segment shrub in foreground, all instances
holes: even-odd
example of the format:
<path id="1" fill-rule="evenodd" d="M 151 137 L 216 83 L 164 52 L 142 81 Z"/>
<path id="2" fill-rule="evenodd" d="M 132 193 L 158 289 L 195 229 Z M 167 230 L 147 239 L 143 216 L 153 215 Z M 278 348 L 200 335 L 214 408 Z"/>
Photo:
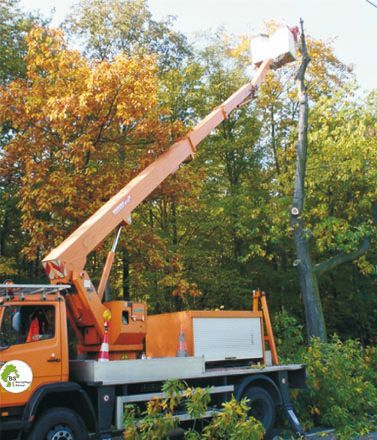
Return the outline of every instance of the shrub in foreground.
<path id="1" fill-rule="evenodd" d="M 141 412 L 136 405 L 126 405 L 124 416 L 125 440 L 160 440 L 168 438 L 169 433 L 179 425 L 177 413 L 182 410 L 190 415 L 193 420 L 191 428 L 185 432 L 185 440 L 209 439 L 214 440 L 226 439 L 233 440 L 261 440 L 264 434 L 264 430 L 260 422 L 248 415 L 249 409 L 246 398 L 239 403 L 233 398 L 228 402 L 223 403 L 221 411 L 213 415 L 213 417 L 203 429 L 198 429 L 198 423 L 202 416 L 209 410 L 210 394 L 210 389 L 194 388 L 188 387 L 184 382 L 174 380 L 165 382 L 163 389 L 166 397 L 162 399 L 153 399 L 148 403 L 145 411 Z"/>
<path id="2" fill-rule="evenodd" d="M 336 336 L 328 343 L 321 342 L 317 339 L 313 339 L 311 345 L 302 352 L 302 361 L 307 364 L 308 380 L 308 391 L 297 395 L 298 411 L 302 420 L 311 420 L 311 424 L 315 426 L 322 425 L 335 427 L 339 439 L 352 439 L 376 429 L 377 425 L 377 372 L 375 368 L 377 361 L 376 357 L 377 351 L 371 348 L 363 349 L 358 341 L 354 340 L 340 341 Z"/>
<path id="3" fill-rule="evenodd" d="M 307 364 L 308 381 L 308 391 L 292 391 L 292 397 L 300 420 L 306 429 L 316 426 L 330 426 L 336 429 L 338 438 L 349 440 L 355 438 L 377 428 L 377 347 L 362 347 L 359 341 L 350 339 L 343 342 L 335 335 L 328 343 L 321 342 L 317 339 L 312 339 L 310 346 L 304 346 L 303 327 L 297 319 L 284 310 L 274 315 L 274 328 L 279 356 L 281 363 L 295 362 Z"/>

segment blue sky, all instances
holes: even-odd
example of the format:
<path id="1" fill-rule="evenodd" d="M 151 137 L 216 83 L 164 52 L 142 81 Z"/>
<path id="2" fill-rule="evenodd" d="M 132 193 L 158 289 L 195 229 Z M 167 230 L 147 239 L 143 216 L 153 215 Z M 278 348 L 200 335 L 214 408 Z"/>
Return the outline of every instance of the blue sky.
<path id="1" fill-rule="evenodd" d="M 149 0 L 150 8 L 155 18 L 161 18 L 171 14 L 177 17 L 176 28 L 194 37 L 195 33 L 209 29 L 213 30 L 223 25 L 230 33 L 241 34 L 260 31 L 265 20 L 273 19 L 290 24 L 297 24 L 301 16 L 304 20 L 306 31 L 313 37 L 328 40 L 334 40 L 333 44 L 336 54 L 342 61 L 354 65 L 357 78 L 363 90 L 368 91 L 377 87 L 377 9 L 372 6 L 365 0 L 189 0 Z M 24 9 L 34 10 L 38 9 L 46 16 L 55 7 L 53 25 L 57 25 L 63 20 L 71 5 L 76 2 L 72 0 L 21 0 Z"/>

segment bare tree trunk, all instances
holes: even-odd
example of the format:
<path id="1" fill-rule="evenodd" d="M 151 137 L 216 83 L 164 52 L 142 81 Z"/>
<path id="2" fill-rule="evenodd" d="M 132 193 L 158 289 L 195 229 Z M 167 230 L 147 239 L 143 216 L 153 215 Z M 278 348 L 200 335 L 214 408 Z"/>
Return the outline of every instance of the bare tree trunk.
<path id="1" fill-rule="evenodd" d="M 296 149 L 297 154 L 295 184 L 294 193 L 290 216 L 290 223 L 293 230 L 297 259 L 294 263 L 298 270 L 301 290 L 303 297 L 308 337 L 317 337 L 326 342 L 327 336 L 323 312 L 319 292 L 318 282 L 314 265 L 311 260 L 309 247 L 310 233 L 304 229 L 302 214 L 304 206 L 305 192 L 305 182 L 307 149 L 308 141 L 307 137 L 308 125 L 308 100 L 305 83 L 305 75 L 306 69 L 310 61 L 307 50 L 305 36 L 303 26 L 303 22 L 301 19 L 301 42 L 302 62 L 297 72 L 295 77 L 298 90 L 299 102 L 299 115 L 298 138 Z"/>

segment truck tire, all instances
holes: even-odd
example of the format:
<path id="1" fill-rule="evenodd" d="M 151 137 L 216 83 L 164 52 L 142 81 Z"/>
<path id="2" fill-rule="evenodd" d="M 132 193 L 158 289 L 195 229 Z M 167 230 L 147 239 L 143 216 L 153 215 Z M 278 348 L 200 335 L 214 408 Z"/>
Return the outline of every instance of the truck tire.
<path id="1" fill-rule="evenodd" d="M 27 440 L 88 440 L 88 435 L 87 430 L 80 416 L 70 409 L 62 407 L 58 407 L 46 411 L 41 414 L 37 420 Z"/>
<path id="2" fill-rule="evenodd" d="M 245 390 L 242 397 L 245 398 L 245 397 L 249 399 L 248 405 L 250 406 L 250 410 L 249 414 L 261 422 L 266 432 L 266 437 L 270 434 L 275 423 L 276 415 L 276 409 L 275 404 L 271 396 L 268 391 L 263 388 L 256 386 L 251 386 Z"/>

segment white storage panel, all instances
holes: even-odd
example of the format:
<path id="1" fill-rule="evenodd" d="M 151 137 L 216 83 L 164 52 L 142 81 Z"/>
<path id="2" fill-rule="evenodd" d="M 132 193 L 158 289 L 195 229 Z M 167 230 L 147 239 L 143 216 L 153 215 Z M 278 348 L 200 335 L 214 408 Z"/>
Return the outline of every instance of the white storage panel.
<path id="1" fill-rule="evenodd" d="M 206 362 L 236 359 L 263 359 L 263 347 L 261 321 L 259 318 L 195 318 L 193 320 L 193 330 L 194 356 L 204 356 Z"/>

